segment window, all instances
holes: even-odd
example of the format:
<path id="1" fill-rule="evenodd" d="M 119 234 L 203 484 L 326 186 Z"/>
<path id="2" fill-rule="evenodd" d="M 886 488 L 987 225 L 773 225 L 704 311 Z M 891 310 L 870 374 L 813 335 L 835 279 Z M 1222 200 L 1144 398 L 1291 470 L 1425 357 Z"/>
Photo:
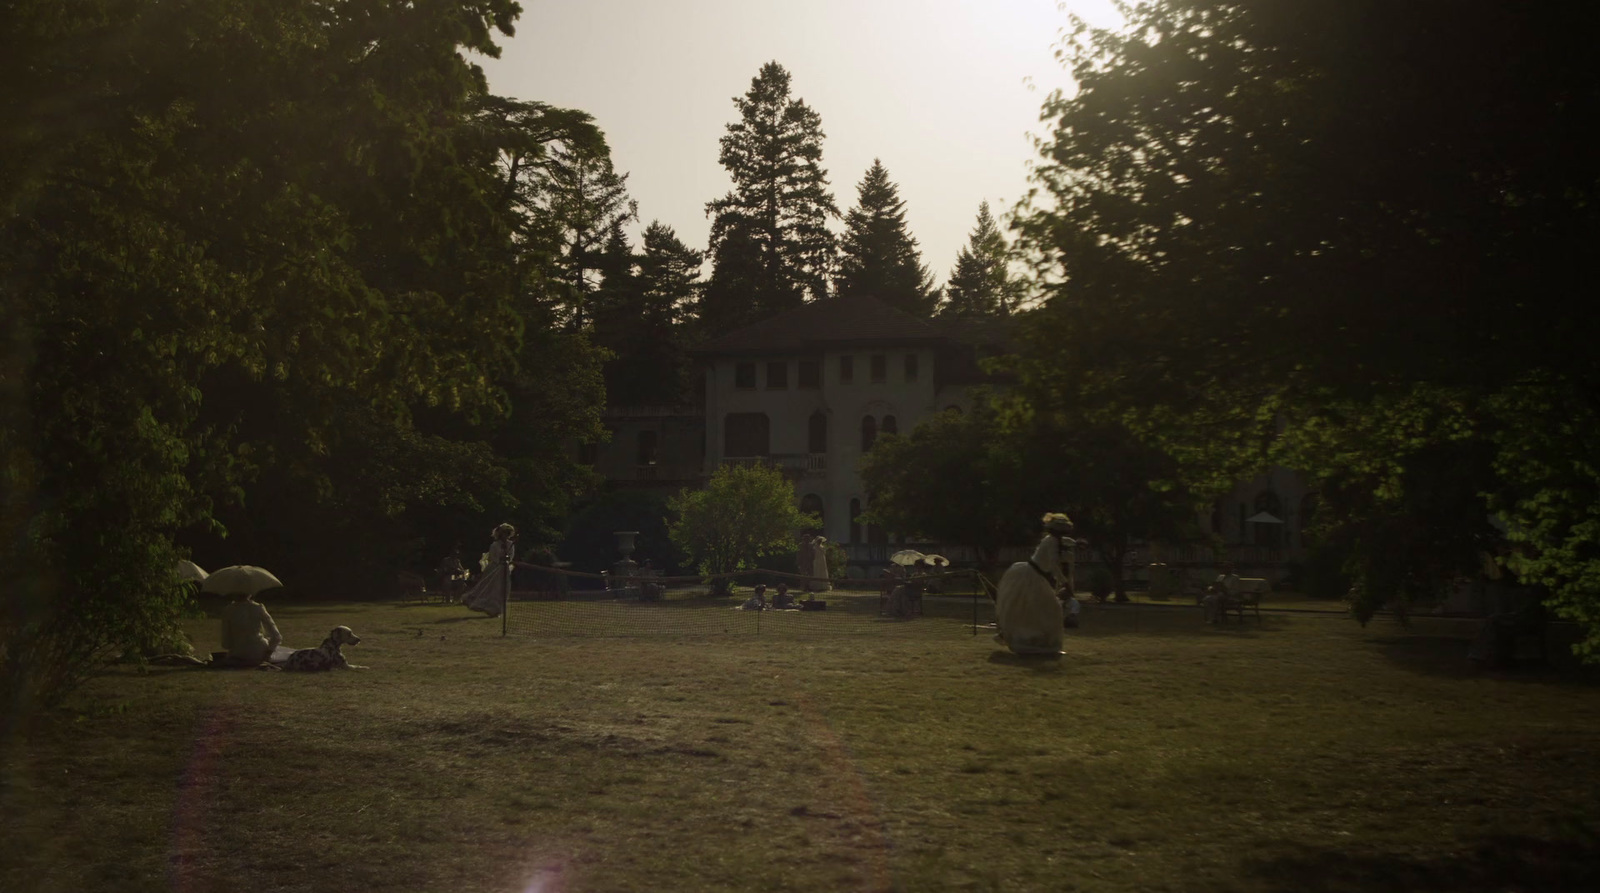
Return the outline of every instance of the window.
<path id="1" fill-rule="evenodd" d="M 827 452 L 827 415 L 820 411 L 815 411 L 810 417 L 808 423 L 808 452 L 815 454 L 822 454 Z"/>
<path id="2" fill-rule="evenodd" d="M 881 427 L 882 433 L 889 434 L 897 434 L 897 422 L 894 416 L 890 415 L 884 417 Z"/>
<path id="3" fill-rule="evenodd" d="M 800 511 L 807 514 L 812 514 L 818 516 L 818 529 L 822 526 L 822 520 L 824 512 L 823 503 L 819 495 L 813 494 L 806 494 L 802 499 L 800 506 Z"/>
<path id="4" fill-rule="evenodd" d="M 798 366 L 798 387 L 804 389 L 817 389 L 821 387 L 821 362 L 814 360 L 800 360 Z"/>
<path id="5" fill-rule="evenodd" d="M 657 432 L 647 430 L 638 432 L 637 437 L 637 461 L 639 465 L 655 465 L 657 461 Z"/>
<path id="6" fill-rule="evenodd" d="M 839 376 L 841 384 L 849 384 L 853 382 L 853 356 L 846 355 L 839 358 Z"/>
<path id="7" fill-rule="evenodd" d="M 1248 533 L 1247 516 L 1248 518 L 1247 505 L 1242 502 L 1237 504 L 1238 514 L 1238 542 L 1244 542 Z"/>
<path id="8" fill-rule="evenodd" d="M 919 372 L 919 358 L 917 354 L 913 353 L 908 353 L 904 359 L 905 382 L 913 382 L 917 381 Z"/>
<path id="9" fill-rule="evenodd" d="M 854 544 L 862 542 L 861 529 L 859 518 L 861 514 L 861 503 L 859 499 L 852 499 L 849 504 L 849 541 Z"/>
<path id="10" fill-rule="evenodd" d="M 1210 521 L 1211 531 L 1219 536 L 1223 533 L 1223 513 L 1221 501 L 1213 505 Z"/>
<path id="11" fill-rule="evenodd" d="M 877 431 L 875 419 L 871 416 L 866 416 L 862 418 L 861 427 L 861 453 L 869 452 L 875 442 Z"/>
<path id="12" fill-rule="evenodd" d="M 768 389 L 788 389 L 788 365 L 786 361 L 776 361 L 767 363 L 767 375 L 766 384 Z"/>
<path id="13" fill-rule="evenodd" d="M 734 383 L 736 388 L 743 388 L 752 389 L 756 387 L 756 364 L 752 362 L 740 362 L 735 364 L 735 379 Z"/>
<path id="14" fill-rule="evenodd" d="M 886 381 L 886 356 L 881 354 L 871 355 L 870 364 L 870 369 L 871 381 L 875 383 L 881 383 Z"/>
<path id="15" fill-rule="evenodd" d="M 752 457 L 769 455 L 769 421 L 765 413 L 730 413 L 725 416 L 724 427 L 724 448 L 723 453 L 725 457 Z"/>

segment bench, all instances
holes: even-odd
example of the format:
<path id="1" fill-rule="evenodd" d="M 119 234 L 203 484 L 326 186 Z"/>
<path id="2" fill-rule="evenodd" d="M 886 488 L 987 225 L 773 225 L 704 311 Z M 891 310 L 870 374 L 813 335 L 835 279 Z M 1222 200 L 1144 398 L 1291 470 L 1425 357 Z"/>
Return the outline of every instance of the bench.
<path id="1" fill-rule="evenodd" d="M 1231 592 L 1223 593 L 1215 583 L 1207 590 L 1216 594 L 1217 599 L 1212 608 L 1208 619 L 1214 622 L 1225 619 L 1230 611 L 1237 613 L 1242 624 L 1246 608 L 1253 610 L 1259 623 L 1261 623 L 1260 604 L 1263 596 L 1270 591 L 1270 585 L 1265 578 L 1240 578 Z"/>

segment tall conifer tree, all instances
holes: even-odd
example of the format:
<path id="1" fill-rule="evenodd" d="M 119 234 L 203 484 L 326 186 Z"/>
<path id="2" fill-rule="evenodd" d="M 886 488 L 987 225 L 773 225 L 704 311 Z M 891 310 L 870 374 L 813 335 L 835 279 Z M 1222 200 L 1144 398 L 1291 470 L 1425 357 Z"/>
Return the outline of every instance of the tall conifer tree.
<path id="1" fill-rule="evenodd" d="M 931 316 L 938 297 L 928 269 L 922 264 L 916 241 L 906 230 L 905 205 L 881 160 L 875 159 L 858 186 L 858 204 L 846 217 L 847 231 L 844 237 L 838 282 L 839 296 L 870 295 L 892 306 L 921 317 Z"/>
<path id="2" fill-rule="evenodd" d="M 734 99 L 741 120 L 729 124 L 721 142 L 720 161 L 731 174 L 735 186 L 725 197 L 707 203 L 707 213 L 713 217 L 710 250 L 714 267 L 699 312 L 706 334 L 720 334 L 754 320 L 826 296 L 837 243 L 826 225 L 828 218 L 840 216 L 821 164 L 823 133 L 818 113 L 790 95 L 790 74 L 775 61 L 762 66 L 745 96 Z"/>
<path id="3" fill-rule="evenodd" d="M 960 251 L 946 287 L 946 300 L 938 315 L 949 318 L 969 318 L 1006 316 L 1015 311 L 1021 295 L 1021 282 L 1012 279 L 1008 269 L 1010 251 L 985 201 L 980 206 L 976 225 L 969 238 L 969 244 Z"/>

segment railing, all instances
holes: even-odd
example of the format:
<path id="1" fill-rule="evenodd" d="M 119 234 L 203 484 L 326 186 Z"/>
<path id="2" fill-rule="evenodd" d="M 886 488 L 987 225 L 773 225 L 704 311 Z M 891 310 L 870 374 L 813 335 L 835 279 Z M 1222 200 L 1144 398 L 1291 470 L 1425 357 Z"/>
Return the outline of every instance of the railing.
<path id="1" fill-rule="evenodd" d="M 636 467 L 636 480 L 658 480 L 658 466 L 654 464 L 641 464 Z"/>

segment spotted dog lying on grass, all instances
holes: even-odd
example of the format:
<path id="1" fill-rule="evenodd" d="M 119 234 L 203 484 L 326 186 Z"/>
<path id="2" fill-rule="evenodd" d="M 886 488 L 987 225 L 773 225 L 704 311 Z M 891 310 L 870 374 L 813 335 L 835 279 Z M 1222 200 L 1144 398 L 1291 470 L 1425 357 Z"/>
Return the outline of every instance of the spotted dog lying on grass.
<path id="1" fill-rule="evenodd" d="M 334 628 L 320 646 L 313 648 L 296 650 L 289 656 L 284 665 L 285 670 L 298 671 L 321 671 L 335 669 L 364 669 L 364 667 L 349 663 L 341 651 L 342 645 L 358 645 L 361 640 L 349 627 L 339 626 Z"/>

